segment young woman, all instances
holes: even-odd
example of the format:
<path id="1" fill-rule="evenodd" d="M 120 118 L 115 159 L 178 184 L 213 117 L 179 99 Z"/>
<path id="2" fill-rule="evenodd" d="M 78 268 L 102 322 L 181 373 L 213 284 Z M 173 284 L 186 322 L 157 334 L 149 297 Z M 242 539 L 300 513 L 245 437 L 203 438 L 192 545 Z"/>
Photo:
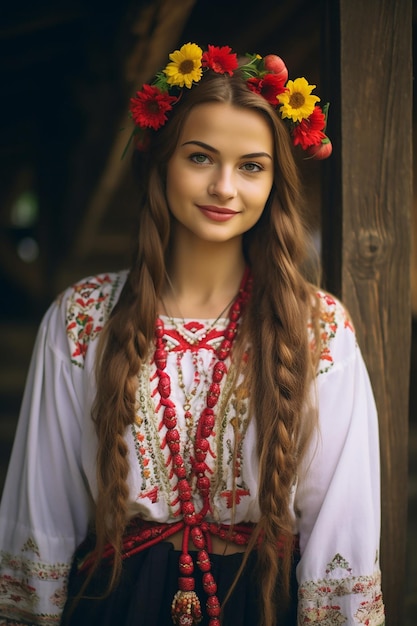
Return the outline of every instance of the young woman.
<path id="1" fill-rule="evenodd" d="M 348 314 L 338 300 L 307 282 L 302 273 L 306 238 L 300 214 L 300 191 L 292 143 L 319 157 L 332 148 L 325 134 L 325 113 L 304 77 L 290 82 L 284 63 L 277 56 L 249 56 L 240 64 L 230 48 L 187 44 L 171 55 L 167 67 L 131 100 L 131 113 L 139 131 L 137 175 L 143 186 L 136 255 L 129 271 L 90 277 L 67 289 L 50 308 L 42 322 L 34 353 L 1 510 L 2 568 L 0 582 L 0 624 L 142 625 L 277 626 L 293 624 L 384 624 L 379 565 L 379 465 L 377 417 L 369 381 Z"/>

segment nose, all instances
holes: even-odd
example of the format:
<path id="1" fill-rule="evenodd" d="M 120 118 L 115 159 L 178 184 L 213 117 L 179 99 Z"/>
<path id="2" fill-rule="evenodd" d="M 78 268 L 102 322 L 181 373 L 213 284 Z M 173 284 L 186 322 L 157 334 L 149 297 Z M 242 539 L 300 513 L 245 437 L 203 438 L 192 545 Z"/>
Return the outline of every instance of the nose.
<path id="1" fill-rule="evenodd" d="M 208 188 L 209 194 L 222 199 L 234 198 L 237 194 L 236 183 L 233 168 L 222 167 L 213 172 L 213 177 Z"/>

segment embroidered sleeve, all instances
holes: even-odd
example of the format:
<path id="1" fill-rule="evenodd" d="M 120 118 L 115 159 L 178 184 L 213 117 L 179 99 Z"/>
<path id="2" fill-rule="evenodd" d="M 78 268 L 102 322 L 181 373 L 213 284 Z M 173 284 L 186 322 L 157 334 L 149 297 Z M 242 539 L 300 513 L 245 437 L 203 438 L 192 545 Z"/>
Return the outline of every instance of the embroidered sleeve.
<path id="1" fill-rule="evenodd" d="M 66 304 L 66 316 L 65 323 L 67 336 L 69 344 L 72 363 L 83 368 L 86 355 L 89 346 L 98 336 L 113 307 L 123 281 L 124 273 L 118 274 L 104 274 L 89 278 L 74 285 L 69 294 Z"/>
<path id="2" fill-rule="evenodd" d="M 299 585 L 298 624 L 352 625 L 383 626 L 384 619 L 379 562 L 380 514 L 380 488 L 378 430 L 376 410 L 368 375 L 351 325 L 341 304 L 330 298 L 324 304 L 322 316 L 323 350 L 315 390 L 315 396 L 319 413 L 319 432 L 301 468 L 295 501 L 295 508 L 300 538 L 301 559 L 297 571 Z"/>
<path id="3" fill-rule="evenodd" d="M 83 476 L 79 459 L 82 409 L 80 402 L 81 371 L 72 366 L 68 358 L 64 360 L 65 333 L 59 308 L 54 304 L 46 315 L 39 331 L 29 372 L 0 511 L 0 616 L 13 621 L 48 626 L 58 623 L 64 600 L 66 581 L 73 551 L 86 532 L 89 507 L 89 495 Z"/>
<path id="4" fill-rule="evenodd" d="M 86 421 L 90 417 L 85 395 L 91 384 L 90 372 L 84 369 L 87 350 L 92 344 L 110 309 L 115 292 L 115 281 L 108 277 L 85 281 L 66 291 L 48 310 L 40 327 L 29 370 L 17 431 L 0 509 L 0 623 L 15 624 L 23 623 L 39 626 L 58 626 L 66 595 L 66 585 L 73 554 L 76 547 L 85 537 L 92 511 L 93 501 L 83 462 L 82 453 Z"/>

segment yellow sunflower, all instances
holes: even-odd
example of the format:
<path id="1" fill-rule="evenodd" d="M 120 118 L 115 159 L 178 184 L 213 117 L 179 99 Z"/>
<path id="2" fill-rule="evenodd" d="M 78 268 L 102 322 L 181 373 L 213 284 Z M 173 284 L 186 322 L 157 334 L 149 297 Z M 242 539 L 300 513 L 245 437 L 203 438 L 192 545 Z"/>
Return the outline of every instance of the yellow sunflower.
<path id="1" fill-rule="evenodd" d="M 287 91 L 276 96 L 278 100 L 282 105 L 280 111 L 282 118 L 290 118 L 294 122 L 300 122 L 310 116 L 314 109 L 316 102 L 320 102 L 320 98 L 310 93 L 317 85 L 310 85 L 304 77 L 293 80 L 289 80 L 286 85 Z"/>
<path id="2" fill-rule="evenodd" d="M 192 43 L 188 43 L 183 45 L 180 49 L 175 51 L 169 55 L 171 61 L 163 71 L 166 75 L 168 84 L 183 87 L 191 88 L 193 83 L 198 82 L 201 78 L 202 74 L 201 63 L 201 59 L 203 52 L 201 48 L 197 45 Z"/>

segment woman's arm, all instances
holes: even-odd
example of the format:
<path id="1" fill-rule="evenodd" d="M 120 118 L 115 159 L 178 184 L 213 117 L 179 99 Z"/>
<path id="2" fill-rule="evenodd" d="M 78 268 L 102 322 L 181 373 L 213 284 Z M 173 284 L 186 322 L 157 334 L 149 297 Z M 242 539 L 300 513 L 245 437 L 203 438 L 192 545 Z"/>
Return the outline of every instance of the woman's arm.
<path id="1" fill-rule="evenodd" d="M 83 408 L 81 401 L 83 369 L 71 363 L 65 325 L 65 302 L 53 304 L 44 317 L 39 330 L 28 375 L 19 421 L 0 510 L 0 618 L 9 618 L 11 623 L 20 622 L 41 625 L 58 624 L 66 593 L 66 582 L 74 549 L 86 534 L 91 507 L 91 499 L 80 461 Z"/>
<path id="2" fill-rule="evenodd" d="M 319 431 L 302 466 L 295 502 L 300 538 L 301 559 L 297 571 L 299 586 L 299 624 L 316 623 L 380 626 L 385 623 L 380 583 L 379 552 L 380 530 L 380 480 L 378 426 L 376 410 L 369 378 L 349 320 L 341 304 L 329 298 L 325 305 L 322 327 L 324 341 L 317 382 L 316 392 L 319 415 Z"/>

